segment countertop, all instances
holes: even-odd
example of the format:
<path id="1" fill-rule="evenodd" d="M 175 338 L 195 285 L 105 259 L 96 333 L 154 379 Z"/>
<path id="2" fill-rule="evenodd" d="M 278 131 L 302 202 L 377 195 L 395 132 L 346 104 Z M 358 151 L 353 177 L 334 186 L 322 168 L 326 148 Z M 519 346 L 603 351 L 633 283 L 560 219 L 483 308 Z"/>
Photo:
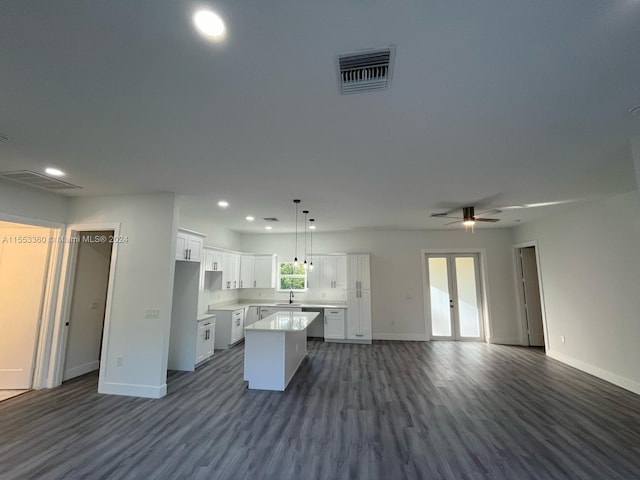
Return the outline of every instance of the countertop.
<path id="1" fill-rule="evenodd" d="M 232 311 L 243 308 L 255 306 L 264 307 L 277 307 L 288 308 L 289 306 L 293 308 L 338 308 L 347 309 L 347 304 L 334 304 L 312 303 L 294 303 L 293 305 L 281 304 L 287 302 L 281 302 L 277 303 L 273 302 L 243 302 L 241 303 L 234 303 L 218 305 L 215 305 L 215 308 L 210 309 L 207 314 L 213 313 L 216 311 Z"/>
<path id="2" fill-rule="evenodd" d="M 209 319 L 214 318 L 217 316 L 213 313 L 204 313 L 206 314 L 199 315 L 196 320 L 197 322 Z"/>
<path id="3" fill-rule="evenodd" d="M 294 332 L 306 330 L 311 323 L 319 316 L 319 312 L 286 312 L 285 311 L 275 313 L 244 328 L 245 331 L 282 332 Z"/>

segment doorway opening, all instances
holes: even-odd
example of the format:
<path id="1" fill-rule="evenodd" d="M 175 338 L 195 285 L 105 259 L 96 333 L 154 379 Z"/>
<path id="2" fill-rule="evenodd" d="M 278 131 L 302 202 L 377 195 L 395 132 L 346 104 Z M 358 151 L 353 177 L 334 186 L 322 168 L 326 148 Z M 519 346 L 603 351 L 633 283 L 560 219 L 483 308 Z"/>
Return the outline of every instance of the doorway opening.
<path id="1" fill-rule="evenodd" d="M 428 304 L 427 310 L 430 320 L 430 336 L 432 340 L 484 341 L 484 326 L 479 261 L 479 255 L 475 253 L 425 253 L 426 270 L 425 298 Z"/>
<path id="2" fill-rule="evenodd" d="M 542 298 L 538 268 L 536 245 L 515 246 L 516 280 L 517 278 L 519 300 L 523 329 L 523 344 L 534 347 L 545 347 L 545 333 L 542 303 Z"/>
<path id="3" fill-rule="evenodd" d="M 57 230 L 46 227 L 7 221 L 0 221 L 0 401 L 33 389 L 43 319 L 47 314 L 46 301 L 52 253 L 52 239 Z"/>
<path id="4" fill-rule="evenodd" d="M 104 333 L 104 328 L 112 261 L 114 230 L 88 230 L 77 232 L 77 241 L 70 288 L 71 294 L 68 315 L 66 319 L 67 338 L 62 377 L 62 382 L 94 371 L 99 370 Z"/>

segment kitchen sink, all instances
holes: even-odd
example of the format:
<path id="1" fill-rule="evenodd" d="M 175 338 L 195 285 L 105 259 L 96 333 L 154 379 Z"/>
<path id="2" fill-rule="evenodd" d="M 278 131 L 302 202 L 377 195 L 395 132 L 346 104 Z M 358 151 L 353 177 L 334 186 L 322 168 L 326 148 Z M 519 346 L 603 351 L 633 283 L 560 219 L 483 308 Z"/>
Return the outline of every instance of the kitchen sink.
<path id="1" fill-rule="evenodd" d="M 301 303 L 276 303 L 275 306 L 286 306 L 297 307 L 301 305 Z"/>

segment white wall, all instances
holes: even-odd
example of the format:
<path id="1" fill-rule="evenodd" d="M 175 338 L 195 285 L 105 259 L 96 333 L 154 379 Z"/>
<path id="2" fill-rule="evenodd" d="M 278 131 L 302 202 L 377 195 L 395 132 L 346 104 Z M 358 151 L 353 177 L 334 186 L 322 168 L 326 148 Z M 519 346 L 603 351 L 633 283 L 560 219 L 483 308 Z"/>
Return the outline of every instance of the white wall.
<path id="1" fill-rule="evenodd" d="M 166 377 L 174 270 L 176 222 L 175 196 L 171 194 L 151 194 L 111 197 L 76 198 L 71 201 L 68 224 L 91 224 L 120 223 L 120 235 L 127 238 L 126 242 L 118 244 L 111 314 L 105 324 L 106 350 L 103 354 L 100 371 L 99 392 L 149 397 L 160 397 L 166 393 Z M 160 310 L 159 319 L 145 319 L 146 309 Z"/>
<path id="2" fill-rule="evenodd" d="M 571 212 L 523 225 L 514 232 L 516 243 L 534 240 L 538 240 L 549 342 L 546 353 L 557 359 L 636 392 L 640 394 L 640 255 L 638 251 L 640 244 L 640 198 L 638 192 L 633 192 L 583 205 Z M 561 343 L 560 336 L 566 336 L 566 343 Z"/>
<path id="3" fill-rule="evenodd" d="M 207 215 L 206 209 L 202 205 L 194 204 L 195 200 L 191 197 L 177 196 L 177 203 L 179 211 L 178 226 L 184 228 L 202 233 L 206 235 L 204 245 L 233 250 L 238 250 L 238 246 L 240 242 L 238 234 L 220 225 L 213 223 Z"/>
<path id="4" fill-rule="evenodd" d="M 69 203 L 69 199 L 61 195 L 51 193 L 32 187 L 24 187 L 16 183 L 0 180 L 0 217 L 4 214 L 38 220 L 42 220 L 50 222 L 65 223 Z"/>
<path id="5" fill-rule="evenodd" d="M 485 249 L 488 280 L 489 312 L 492 325 L 491 341 L 498 343 L 520 343 L 520 328 L 517 321 L 514 288 L 513 264 L 511 255 L 512 231 L 507 229 L 477 229 L 474 234 L 461 229 L 453 231 L 374 231 L 323 233 L 313 234 L 314 250 L 320 253 L 348 253 L 367 252 L 371 254 L 372 315 L 374 338 L 417 340 L 429 338 L 425 326 L 424 311 L 421 249 Z M 293 257 L 293 234 L 255 234 L 240 236 L 242 251 L 259 253 L 272 252 L 286 258 Z"/>

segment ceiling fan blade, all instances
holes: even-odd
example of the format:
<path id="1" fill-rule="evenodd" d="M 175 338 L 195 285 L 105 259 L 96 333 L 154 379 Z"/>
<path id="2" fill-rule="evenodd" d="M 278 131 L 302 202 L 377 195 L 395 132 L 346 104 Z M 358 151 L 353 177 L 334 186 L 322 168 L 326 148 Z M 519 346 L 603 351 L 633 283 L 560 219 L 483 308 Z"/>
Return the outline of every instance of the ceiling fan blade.
<path id="1" fill-rule="evenodd" d="M 474 221 L 485 222 L 492 222 L 492 223 L 500 221 L 500 219 L 494 218 L 481 218 L 475 217 Z"/>
<path id="2" fill-rule="evenodd" d="M 429 216 L 431 217 L 436 218 L 447 218 L 461 220 L 463 219 L 460 217 L 452 217 L 447 215 L 449 214 L 445 213 L 441 213 L 437 214 L 433 214 Z"/>
<path id="3" fill-rule="evenodd" d="M 502 210 L 498 209 L 492 209 L 486 211 L 478 212 L 478 215 L 494 215 L 502 213 Z"/>
<path id="4" fill-rule="evenodd" d="M 445 224 L 445 226 L 454 224 L 459 223 L 463 222 L 462 221 L 462 219 L 460 219 L 456 220 L 456 221 Z M 451 217 L 446 217 L 449 218 L 453 218 Z"/>

